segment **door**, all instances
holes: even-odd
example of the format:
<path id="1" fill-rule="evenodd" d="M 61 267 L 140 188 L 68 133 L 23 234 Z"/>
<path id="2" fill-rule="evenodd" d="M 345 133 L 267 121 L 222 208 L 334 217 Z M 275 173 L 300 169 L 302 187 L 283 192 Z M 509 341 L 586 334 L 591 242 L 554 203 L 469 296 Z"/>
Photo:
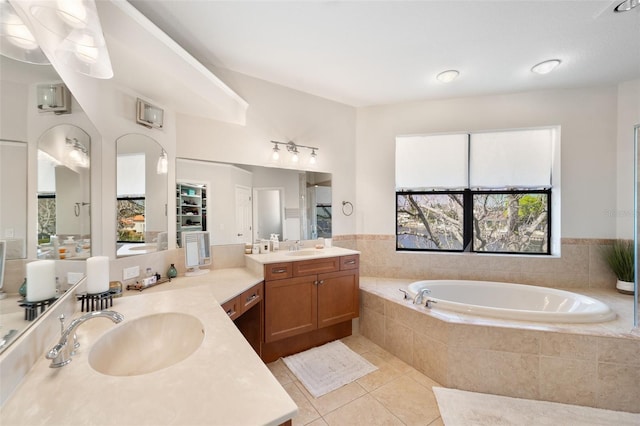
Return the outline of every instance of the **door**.
<path id="1" fill-rule="evenodd" d="M 251 229 L 252 219 L 252 203 L 251 188 L 244 186 L 236 185 L 235 189 L 236 217 L 236 243 L 251 243 L 252 241 Z"/>
<path id="2" fill-rule="evenodd" d="M 317 329 L 317 300 L 316 275 L 306 276 L 265 282 L 265 342 L 271 342 L 311 331 Z"/>
<path id="3" fill-rule="evenodd" d="M 317 295 L 318 301 L 318 328 L 330 326 L 358 317 L 359 307 L 359 287 L 358 272 L 352 270 L 348 271 L 344 271 L 321 274 L 318 275 Z"/>

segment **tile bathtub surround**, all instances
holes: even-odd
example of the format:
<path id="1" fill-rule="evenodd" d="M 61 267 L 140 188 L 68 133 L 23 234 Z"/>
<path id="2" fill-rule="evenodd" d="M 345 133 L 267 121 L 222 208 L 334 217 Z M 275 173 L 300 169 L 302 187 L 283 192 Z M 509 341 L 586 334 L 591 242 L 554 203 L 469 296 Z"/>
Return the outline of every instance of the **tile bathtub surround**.
<path id="1" fill-rule="evenodd" d="M 476 254 L 462 253 L 395 252 L 395 235 L 356 235 L 356 249 L 361 252 L 360 270 L 362 276 L 391 277 L 399 277 L 411 279 L 465 279 L 506 282 L 511 282 L 557 288 L 615 288 L 616 278 L 603 259 L 602 252 L 603 246 L 610 245 L 613 240 L 595 239 L 563 239 L 561 246 L 561 257 Z"/>
<path id="2" fill-rule="evenodd" d="M 479 392 L 588 406 L 636 413 L 640 411 L 640 338 L 629 332 L 631 327 L 630 312 L 621 313 L 622 319 L 603 324 L 565 325 L 496 320 L 434 310 L 430 311 L 402 300 L 399 289 L 412 280 L 387 279 L 360 277 L 361 303 L 359 327 L 361 334 L 429 377 L 447 387 Z M 611 299 L 625 297 L 613 291 L 609 291 Z M 631 300 L 625 310 L 632 311 Z M 605 290 L 591 290 L 604 294 Z"/>

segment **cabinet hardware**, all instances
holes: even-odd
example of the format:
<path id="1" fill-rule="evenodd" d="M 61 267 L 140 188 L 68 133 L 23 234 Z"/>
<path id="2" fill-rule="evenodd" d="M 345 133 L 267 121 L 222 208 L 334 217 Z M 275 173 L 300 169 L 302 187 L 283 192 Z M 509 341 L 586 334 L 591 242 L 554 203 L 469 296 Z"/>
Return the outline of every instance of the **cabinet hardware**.
<path id="1" fill-rule="evenodd" d="M 324 284 L 324 280 L 321 280 L 319 281 L 318 282 L 319 285 Z"/>
<path id="2" fill-rule="evenodd" d="M 236 312 L 236 311 L 232 309 L 228 309 L 230 310 L 226 310 L 228 311 L 226 312 L 229 317 L 233 316 Z"/>
<path id="3" fill-rule="evenodd" d="M 272 272 L 275 273 L 286 273 L 287 271 L 288 270 L 283 268 L 281 269 L 273 269 Z"/>
<path id="4" fill-rule="evenodd" d="M 257 297 L 258 299 L 258 295 L 254 293 L 250 296 L 246 298 L 246 303 L 248 303 L 256 299 Z"/>
<path id="5" fill-rule="evenodd" d="M 348 265 L 352 265 L 356 263 L 356 261 L 354 260 L 348 260 L 350 261 L 346 261 L 345 264 Z"/>

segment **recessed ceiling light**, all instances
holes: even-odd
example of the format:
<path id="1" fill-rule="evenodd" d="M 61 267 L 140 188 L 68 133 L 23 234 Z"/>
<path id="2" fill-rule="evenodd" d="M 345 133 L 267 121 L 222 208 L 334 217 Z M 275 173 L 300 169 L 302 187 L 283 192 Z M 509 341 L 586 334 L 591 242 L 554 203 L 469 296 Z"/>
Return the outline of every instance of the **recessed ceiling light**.
<path id="1" fill-rule="evenodd" d="M 456 79 L 459 75 L 459 71 L 455 70 L 448 70 L 442 72 L 438 74 L 436 78 L 441 82 L 446 83 L 448 83 Z"/>
<path id="2" fill-rule="evenodd" d="M 560 65 L 561 61 L 557 59 L 550 60 L 544 61 L 535 65 L 531 69 L 531 71 L 538 74 L 546 74 L 552 71 Z"/>
<path id="3" fill-rule="evenodd" d="M 628 11 L 636 7 L 640 4 L 640 0 L 624 0 L 614 8 L 614 12 L 623 12 Z"/>

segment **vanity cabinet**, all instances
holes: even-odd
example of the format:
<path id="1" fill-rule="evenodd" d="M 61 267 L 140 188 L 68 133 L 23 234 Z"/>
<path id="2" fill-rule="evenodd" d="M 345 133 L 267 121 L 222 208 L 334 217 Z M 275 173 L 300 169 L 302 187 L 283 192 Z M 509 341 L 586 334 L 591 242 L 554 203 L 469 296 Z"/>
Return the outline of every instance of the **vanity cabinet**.
<path id="1" fill-rule="evenodd" d="M 265 333 L 264 338 L 268 362 L 274 357 L 281 356 L 311 347 L 351 334 L 351 319 L 359 316 L 359 255 L 353 255 L 269 264 L 265 265 L 265 295 L 264 299 L 265 319 Z"/>
<path id="2" fill-rule="evenodd" d="M 262 281 L 239 295 L 229 300 L 221 305 L 224 310 L 259 356 L 261 354 L 261 349 L 263 322 L 263 303 L 264 285 Z"/>

